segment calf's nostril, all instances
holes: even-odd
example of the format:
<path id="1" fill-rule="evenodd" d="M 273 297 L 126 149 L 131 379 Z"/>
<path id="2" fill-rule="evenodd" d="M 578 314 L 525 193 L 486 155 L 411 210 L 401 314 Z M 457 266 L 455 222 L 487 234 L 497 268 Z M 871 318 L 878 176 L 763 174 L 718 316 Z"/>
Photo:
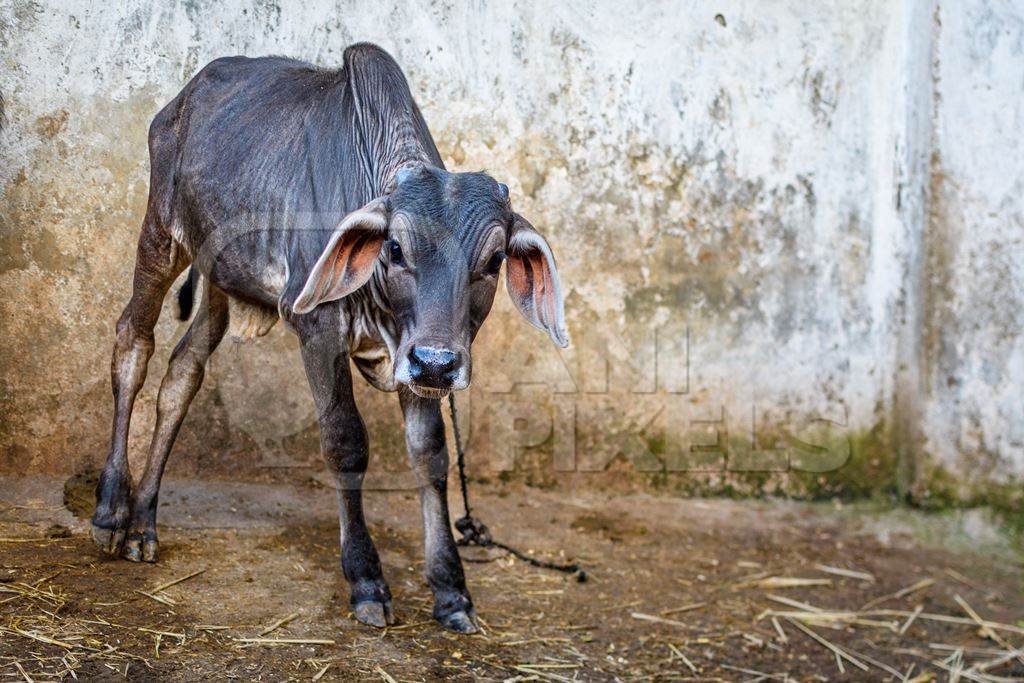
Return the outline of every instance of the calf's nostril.
<path id="1" fill-rule="evenodd" d="M 459 367 L 461 355 L 447 349 L 416 346 L 410 352 L 409 357 L 411 369 L 414 379 L 428 379 L 435 380 L 450 379 L 446 376 Z"/>

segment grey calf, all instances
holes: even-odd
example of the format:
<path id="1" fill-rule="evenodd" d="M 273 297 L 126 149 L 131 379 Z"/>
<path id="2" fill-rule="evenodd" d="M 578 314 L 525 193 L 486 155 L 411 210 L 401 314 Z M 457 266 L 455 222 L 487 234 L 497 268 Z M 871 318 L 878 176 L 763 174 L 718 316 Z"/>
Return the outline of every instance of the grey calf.
<path id="1" fill-rule="evenodd" d="M 225 58 L 210 63 L 154 118 L 149 135 L 151 170 L 149 202 L 138 246 L 132 296 L 118 323 L 112 366 L 115 413 L 110 453 L 98 484 L 92 537 L 104 551 L 136 561 L 156 561 L 156 509 L 161 476 L 174 439 L 203 378 L 205 364 L 231 325 L 243 337 L 264 335 L 279 318 L 297 334 L 308 379 L 318 412 L 323 454 L 339 491 L 342 566 L 357 619 L 379 627 L 393 622 L 391 596 L 363 516 L 360 487 L 368 459 L 367 434 L 353 397 L 349 358 L 375 388 L 398 393 L 404 417 L 409 458 L 419 484 L 426 552 L 426 576 L 435 597 L 434 616 L 448 628 L 466 633 L 476 630 L 475 615 L 450 527 L 446 496 L 448 459 L 439 399 L 470 384 L 472 342 L 492 305 L 501 266 L 506 261 L 506 288 L 520 312 L 561 346 L 567 345 L 559 278 L 545 238 L 511 208 L 507 188 L 483 173 L 447 173 L 399 66 L 380 48 L 362 43 L 346 49 L 342 69 L 326 70 L 286 58 Z M 203 304 L 175 349 L 159 391 L 157 421 L 145 470 L 138 484 L 133 486 L 126 453 L 130 416 L 154 346 L 153 332 L 166 291 L 188 263 L 203 279 Z"/>

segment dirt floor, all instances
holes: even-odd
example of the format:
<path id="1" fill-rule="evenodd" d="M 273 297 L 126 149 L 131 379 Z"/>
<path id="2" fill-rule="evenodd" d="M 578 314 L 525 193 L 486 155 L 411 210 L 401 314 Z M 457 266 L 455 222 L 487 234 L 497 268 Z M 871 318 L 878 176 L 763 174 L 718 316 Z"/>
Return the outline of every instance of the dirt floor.
<path id="1" fill-rule="evenodd" d="M 475 491 L 478 511 L 501 539 L 548 559 L 578 557 L 591 573 L 585 584 L 479 548 L 464 550 L 468 582 L 486 633 L 468 637 L 444 632 L 430 617 L 431 599 L 422 575 L 418 506 L 412 492 L 369 492 L 368 515 L 394 597 L 398 626 L 376 631 L 352 620 L 339 570 L 334 492 L 313 482 L 305 486 L 183 480 L 167 482 L 161 497 L 160 560 L 155 566 L 101 558 L 87 537 L 89 482 L 34 477 L 0 480 L 0 680 L 106 679 L 381 680 L 487 679 L 492 680 L 917 680 L 1022 680 L 1024 674 L 1024 619 L 1024 562 L 979 516 L 934 522 L 909 513 L 780 502 L 701 500 L 537 491 L 498 494 L 481 486 Z"/>

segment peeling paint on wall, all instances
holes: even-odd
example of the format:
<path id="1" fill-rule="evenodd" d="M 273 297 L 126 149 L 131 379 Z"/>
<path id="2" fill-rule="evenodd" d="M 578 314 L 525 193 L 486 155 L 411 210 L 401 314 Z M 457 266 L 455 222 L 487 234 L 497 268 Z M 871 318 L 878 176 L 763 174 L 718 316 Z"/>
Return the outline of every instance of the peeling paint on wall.
<path id="1" fill-rule="evenodd" d="M 0 471 L 71 471 L 105 457 L 111 409 L 108 366 L 114 323 L 128 297 L 136 238 L 147 194 L 146 128 L 153 115 L 207 61 L 227 54 L 285 54 L 336 67 L 346 45 L 362 39 L 380 43 L 400 62 L 450 168 L 488 171 L 510 185 L 515 206 L 547 234 L 559 259 L 574 347 L 558 356 L 500 299 L 476 346 L 476 382 L 467 403 L 474 453 L 497 457 L 498 421 L 531 404 L 532 433 L 515 436 L 522 448 L 556 455 L 570 437 L 578 462 L 665 464 L 698 453 L 723 473 L 752 451 L 771 459 L 790 433 L 816 421 L 839 434 L 885 433 L 874 447 L 891 452 L 901 446 L 891 435 L 909 385 L 919 437 L 907 457 L 989 482 L 1024 476 L 1024 388 L 1021 103 L 1023 13 L 1005 4 L 975 0 L 965 5 L 918 1 L 821 6 L 790 2 L 648 3 L 479 3 L 468 9 L 415 0 L 396 9 L 369 2 L 306 1 L 300 10 L 276 2 L 54 3 L 14 0 L 0 8 L 1 86 L 9 110 L 0 177 L 0 305 L 6 342 L 0 369 L 4 420 L 0 433 Z M 294 341 L 280 326 L 254 346 L 223 346 L 185 423 L 171 466 L 174 473 L 251 472 L 315 463 L 318 432 Z M 158 380 L 175 339 L 184 331 L 167 304 L 157 331 L 157 351 L 132 424 L 132 465 L 138 467 L 148 444 Z M 358 398 L 385 468 L 400 468 L 402 443 L 396 399 L 361 388 Z M 926 77 L 913 70 L 923 53 Z"/>

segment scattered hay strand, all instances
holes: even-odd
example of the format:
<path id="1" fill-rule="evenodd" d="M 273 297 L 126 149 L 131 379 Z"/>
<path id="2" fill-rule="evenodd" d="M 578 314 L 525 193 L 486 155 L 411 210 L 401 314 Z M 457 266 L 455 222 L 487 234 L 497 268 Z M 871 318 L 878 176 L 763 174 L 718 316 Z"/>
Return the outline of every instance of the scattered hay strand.
<path id="1" fill-rule="evenodd" d="M 836 628 L 835 623 L 843 623 L 888 629 L 893 632 L 897 632 L 897 624 L 892 621 L 881 621 L 863 618 L 858 612 L 831 612 L 783 611 L 767 610 L 757 617 L 759 618 L 772 617 L 780 617 L 798 620 L 832 628 Z"/>
<path id="2" fill-rule="evenodd" d="M 770 594 L 764 597 L 770 600 L 801 610 L 812 612 L 824 612 L 824 610 L 805 603 L 782 596 Z"/>
<path id="3" fill-rule="evenodd" d="M 327 672 L 331 667 L 333 663 L 329 662 L 321 668 L 311 679 L 313 683 L 315 683 L 321 679 Z"/>
<path id="4" fill-rule="evenodd" d="M 38 586 L 43 583 L 50 581 L 60 575 L 64 573 L 64 568 L 58 571 L 45 577 L 39 579 L 33 582 L 33 586 Z"/>
<path id="5" fill-rule="evenodd" d="M 849 650 L 850 653 L 855 655 L 861 659 L 886 672 L 894 676 L 899 680 L 903 680 L 903 674 L 894 668 L 861 652 Z"/>
<path id="6" fill-rule="evenodd" d="M 978 589 L 978 586 L 973 582 L 962 574 L 950 568 L 946 568 L 944 572 L 953 579 L 971 588 Z"/>
<path id="7" fill-rule="evenodd" d="M 159 630 L 151 629 L 143 627 L 140 627 L 136 630 L 143 632 L 164 636 L 176 638 L 180 640 L 184 640 L 186 636 L 184 633 L 178 633 Z"/>
<path id="8" fill-rule="evenodd" d="M 878 597 L 864 604 L 861 609 L 864 610 L 886 601 L 893 599 L 899 599 L 929 587 L 936 583 L 934 578 L 926 578 L 893 593 Z"/>
<path id="9" fill-rule="evenodd" d="M 516 666 L 533 669 L 578 669 L 581 665 L 574 663 L 563 663 L 559 662 L 557 663 L 521 663 Z"/>
<path id="10" fill-rule="evenodd" d="M 910 594 L 931 586 L 935 583 L 935 580 L 931 578 L 927 578 L 900 590 L 893 594 L 893 597 L 898 599 Z"/>
<path id="11" fill-rule="evenodd" d="M 299 645 L 305 644 L 314 645 L 334 645 L 335 641 L 331 639 L 293 638 L 268 638 L 257 637 L 253 638 L 234 638 L 235 642 L 247 644 L 268 645 L 286 644 Z"/>
<path id="12" fill-rule="evenodd" d="M 562 642 L 566 643 L 571 642 L 571 639 L 566 637 L 537 637 L 533 638 L 530 638 L 503 642 L 498 640 L 497 644 L 504 646 L 518 646 L 537 643 Z"/>
<path id="13" fill-rule="evenodd" d="M 23 597 L 42 602 L 54 608 L 58 609 L 63 604 L 63 600 L 52 592 L 52 585 L 49 591 L 43 591 L 36 587 L 22 582 L 15 582 L 8 584 L 0 584 L 0 593 L 13 593 L 17 595 L 3 602 L 5 602 L 16 599 L 18 597 Z"/>
<path id="14" fill-rule="evenodd" d="M 678 658 L 689 668 L 692 673 L 697 674 L 698 671 L 694 664 L 673 644 L 669 643 L 668 646 L 673 655 Z"/>
<path id="15" fill-rule="evenodd" d="M 277 620 L 259 632 L 258 636 L 266 636 L 266 635 L 298 618 L 299 614 L 297 611 Z"/>
<path id="16" fill-rule="evenodd" d="M 899 635 L 903 636 L 917 618 L 923 612 L 923 605 L 919 604 L 912 613 L 901 626 L 898 632 Z"/>
<path id="17" fill-rule="evenodd" d="M 16 627 L 10 628 L 0 627 L 0 630 L 19 635 L 23 637 L 47 644 L 53 645 L 71 650 L 77 646 L 63 641 L 62 641 L 29 631 L 25 631 Z"/>
<path id="18" fill-rule="evenodd" d="M 848 578 L 852 578 L 867 582 L 875 582 L 875 577 L 870 573 L 853 570 L 828 565 L 816 564 L 813 566 L 819 571 L 830 574 Z"/>
<path id="19" fill-rule="evenodd" d="M 375 668 L 375 671 L 381 678 L 386 683 L 397 683 L 397 681 L 381 667 L 379 666 Z"/>
<path id="20" fill-rule="evenodd" d="M 987 620 L 918 611 L 896 610 L 887 609 L 852 611 L 834 610 L 830 611 L 781 596 L 767 594 L 767 599 L 795 608 L 801 612 L 785 612 L 766 610 L 758 618 L 777 616 L 792 618 L 799 616 L 804 620 L 830 621 L 844 618 L 852 620 L 864 621 L 868 625 L 893 628 L 892 622 L 874 622 L 864 618 L 881 616 L 907 619 L 911 618 L 961 625 L 975 625 L 981 627 L 1020 635 L 1024 635 L 1024 627 L 1017 626 Z M 894 628 L 898 634 L 898 628 Z"/>
<path id="21" fill-rule="evenodd" d="M 638 612 L 633 612 L 629 614 L 634 619 L 669 625 L 687 629 L 691 629 L 692 626 L 683 622 Z"/>
<path id="22" fill-rule="evenodd" d="M 771 622 L 778 635 L 780 642 L 784 644 L 788 644 L 788 638 L 782 628 L 780 623 L 776 616 L 771 616 Z"/>
<path id="23" fill-rule="evenodd" d="M 515 670 L 535 676 L 551 680 L 562 682 L 567 682 L 571 683 L 574 680 L 540 668 L 536 665 L 520 664 L 512 667 Z"/>
<path id="24" fill-rule="evenodd" d="M 1017 650 L 1004 653 L 991 660 L 974 665 L 972 668 L 980 672 L 988 671 L 988 669 L 1000 666 L 1015 658 L 1020 659 L 1021 656 L 1024 656 L 1024 650 Z"/>
<path id="25" fill-rule="evenodd" d="M 803 587 L 828 586 L 832 586 L 832 579 L 827 579 L 792 577 L 784 577 L 774 576 L 742 584 L 738 584 L 738 587 L 743 586 L 755 586 L 764 589 L 796 588 Z"/>
<path id="26" fill-rule="evenodd" d="M 512 668 L 526 674 L 530 674 L 529 677 L 517 677 L 511 680 L 527 681 L 536 680 L 540 678 L 556 681 L 560 683 L 574 683 L 572 679 L 563 676 L 559 676 L 552 673 L 538 670 L 534 670 L 514 666 Z"/>
<path id="27" fill-rule="evenodd" d="M 955 646 L 942 643 L 929 643 L 928 646 L 931 649 L 947 651 L 951 651 L 961 650 L 965 653 L 969 654 L 996 655 L 1007 653 L 1003 649 L 960 646 Z"/>
<path id="28" fill-rule="evenodd" d="M 959 594 L 955 594 L 954 599 L 957 603 L 980 628 L 982 637 L 987 638 L 997 643 L 1008 650 L 1016 649 L 1012 646 L 993 629 L 986 625 L 986 623 L 978 614 Z M 1019 655 L 1018 658 L 1021 663 L 1024 663 L 1024 655 Z"/>
<path id="29" fill-rule="evenodd" d="M 19 672 L 23 677 L 27 683 L 35 683 L 33 678 L 28 674 L 22 666 L 20 662 L 16 660 L 14 663 Z"/>
<path id="30" fill-rule="evenodd" d="M 140 590 L 136 590 L 135 592 L 148 598 L 165 605 L 173 607 L 177 605 L 177 603 L 169 597 L 155 594 Z"/>
<path id="31" fill-rule="evenodd" d="M 963 669 L 958 660 L 956 664 L 950 665 L 943 661 L 935 661 L 930 662 L 935 666 L 950 673 L 950 680 L 955 681 L 960 677 L 978 683 L 1012 683 L 1020 679 L 1014 678 L 997 677 L 974 672 L 970 669 Z"/>
<path id="32" fill-rule="evenodd" d="M 204 573 L 207 570 L 205 569 L 198 570 L 187 575 L 164 583 L 152 588 L 149 592 L 153 594 L 158 594 L 166 589 L 183 582 L 200 575 Z"/>
<path id="33" fill-rule="evenodd" d="M 660 613 L 663 617 L 671 614 L 677 614 L 694 610 L 704 606 L 708 603 L 704 602 L 698 602 L 696 603 L 688 604 L 680 607 L 663 610 Z"/>
<path id="34" fill-rule="evenodd" d="M 869 671 L 868 666 L 810 629 L 797 621 L 792 619 L 787 619 L 790 623 L 820 644 L 830 650 L 838 657 L 844 659 L 864 671 Z"/>
<path id="35" fill-rule="evenodd" d="M 612 611 L 625 608 L 639 606 L 643 601 L 637 600 L 626 603 L 599 608 L 598 611 Z"/>
<path id="36" fill-rule="evenodd" d="M 787 680 L 786 674 L 770 674 L 765 672 L 723 664 L 722 663 L 722 668 L 754 676 L 758 676 L 760 678 L 754 680 L 778 679 Z"/>
<path id="37" fill-rule="evenodd" d="M 922 619 L 947 623 L 963 625 L 979 625 L 994 629 L 1024 636 L 1024 628 L 1008 624 L 984 620 L 979 624 L 974 619 L 941 614 L 923 612 L 918 615 L 918 619 Z M 884 616 L 907 617 L 913 613 L 903 610 L 875 610 L 862 613 L 866 616 Z"/>

